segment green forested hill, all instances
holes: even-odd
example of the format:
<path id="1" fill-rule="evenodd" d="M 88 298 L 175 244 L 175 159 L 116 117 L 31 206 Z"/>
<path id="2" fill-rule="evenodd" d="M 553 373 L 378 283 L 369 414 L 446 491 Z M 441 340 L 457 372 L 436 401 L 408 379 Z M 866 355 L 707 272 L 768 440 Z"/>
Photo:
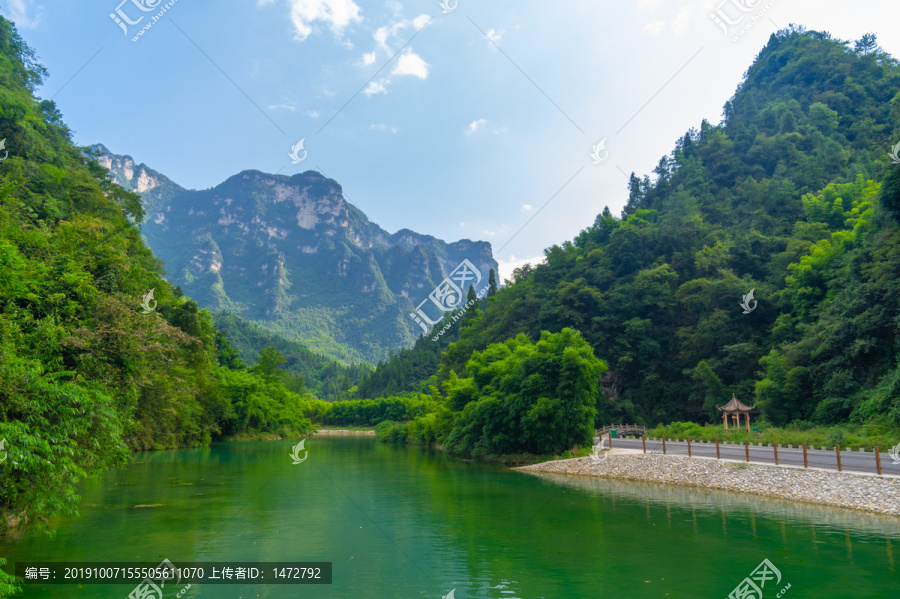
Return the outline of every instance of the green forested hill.
<path id="1" fill-rule="evenodd" d="M 312 428 L 308 415 L 322 412 L 322 404 L 288 390 L 275 372 L 279 355 L 272 351 L 252 369 L 246 368 L 205 311 L 162 278 L 161 264 L 141 240 L 138 227 L 144 215 L 139 196 L 107 180 L 107 171 L 71 141 L 71 136 L 53 102 L 35 99 L 33 92 L 45 73 L 10 22 L 0 16 L 0 139 L 4 139 L 8 158 L 0 164 L 0 437 L 5 451 L 0 468 L 0 530 L 31 525 L 55 514 L 76 511 L 76 483 L 85 476 L 125 462 L 131 450 L 203 445 L 223 436 L 263 432 L 295 436 Z"/>
<path id="2" fill-rule="evenodd" d="M 227 337 L 230 344 L 247 363 L 257 363 L 260 354 L 265 348 L 272 347 L 282 354 L 284 361 L 281 367 L 285 374 L 302 377 L 303 387 L 318 397 L 330 401 L 345 398 L 352 387 L 356 385 L 363 376 L 371 372 L 371 367 L 365 364 L 345 366 L 331 359 L 312 352 L 300 343 L 289 341 L 239 317 L 229 313 L 216 313 L 214 317 L 215 327 Z"/>
<path id="3" fill-rule="evenodd" d="M 578 330 L 609 367 L 601 379 L 600 421 L 622 420 L 652 423 L 683 419 L 702 421 L 718 417 L 714 408 L 735 394 L 748 403 L 758 403 L 767 419 L 776 425 L 799 419 L 825 423 L 882 419 L 900 424 L 900 382 L 898 322 L 900 307 L 900 230 L 895 220 L 900 208 L 900 165 L 891 165 L 890 150 L 900 139 L 900 66 L 878 48 L 872 35 L 850 45 L 824 34 L 792 28 L 771 36 L 726 107 L 721 125 L 705 122 L 687 132 L 670 155 L 661 158 L 652 178 L 631 176 L 629 201 L 620 219 L 605 210 L 576 239 L 545 250 L 546 264 L 517 271 L 514 284 L 501 290 L 447 349 L 434 382 L 452 381 L 475 352 L 523 333 L 537 340 L 541 331 Z M 757 308 L 745 314 L 739 303 L 753 289 Z"/>

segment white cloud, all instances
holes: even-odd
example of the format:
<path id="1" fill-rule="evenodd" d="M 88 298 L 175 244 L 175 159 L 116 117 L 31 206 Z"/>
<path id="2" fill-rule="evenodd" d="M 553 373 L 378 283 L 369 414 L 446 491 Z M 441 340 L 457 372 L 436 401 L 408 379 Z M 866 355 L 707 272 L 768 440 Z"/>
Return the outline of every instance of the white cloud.
<path id="1" fill-rule="evenodd" d="M 483 229 L 482 234 L 487 236 L 489 237 L 493 237 L 497 235 L 497 231 L 488 230 L 484 230 Z"/>
<path id="2" fill-rule="evenodd" d="M 36 27 L 40 21 L 40 16 L 35 13 L 39 7 L 35 5 L 34 0 L 8 0 L 3 4 L 8 7 L 3 11 L 6 15 L 19 29 Z"/>
<path id="3" fill-rule="evenodd" d="M 696 3 L 685 0 L 678 2 L 664 2 L 664 0 L 641 0 L 638 7 L 638 14 L 645 13 L 652 16 L 653 20 L 648 19 L 647 23 L 641 30 L 642 35 L 656 37 L 667 31 L 671 33 L 677 38 L 683 39 L 687 36 L 689 28 L 697 17 L 697 13 L 702 13 L 706 10 Z M 706 4 L 712 9 L 712 4 L 720 0 L 706 0 Z M 703 18 L 702 14 L 699 18 Z"/>
<path id="4" fill-rule="evenodd" d="M 656 36 L 660 34 L 664 28 L 665 24 L 665 20 L 661 20 L 649 24 L 644 27 L 641 32 L 643 36 L 644 35 Z"/>
<path id="5" fill-rule="evenodd" d="M 311 111 L 307 111 L 305 114 L 309 117 L 315 119 L 319 118 L 322 114 L 317 110 L 313 110 Z"/>
<path id="6" fill-rule="evenodd" d="M 677 38 L 684 38 L 686 35 L 693 16 L 694 8 L 693 6 L 688 5 L 681 8 L 681 9 L 674 19 L 672 26 L 673 32 Z"/>
<path id="7" fill-rule="evenodd" d="M 353 0 L 288 0 L 290 7 L 291 21 L 294 26 L 296 39 L 302 41 L 308 38 L 313 32 L 313 24 L 318 21 L 326 22 L 335 35 L 340 35 L 346 27 L 352 23 L 361 21 L 360 8 Z M 257 7 L 273 4 L 275 0 L 257 0 Z"/>
<path id="8" fill-rule="evenodd" d="M 399 41 L 394 39 L 404 30 L 411 27 L 418 30 L 425 26 L 432 18 L 424 14 L 411 19 L 400 19 L 388 25 L 380 27 L 372 34 L 377 45 L 376 49 L 362 57 L 365 65 L 376 63 L 378 49 L 382 50 L 387 57 L 394 57 L 396 52 L 392 46 L 396 41 L 399 46 Z M 407 51 L 400 55 L 390 75 L 411 75 L 426 80 L 429 74 L 429 66 L 422 57 L 418 55 L 411 49 L 407 49 Z M 390 78 L 384 78 L 376 85 L 370 84 L 364 93 L 371 95 L 378 93 L 387 93 L 386 87 L 390 82 Z M 395 5 L 395 14 L 403 7 Z"/>
<path id="9" fill-rule="evenodd" d="M 380 131 L 393 133 L 397 133 L 399 131 L 395 127 L 391 126 L 381 123 L 377 124 L 371 124 L 370 127 L 371 130 L 376 130 Z"/>
<path id="10" fill-rule="evenodd" d="M 656 13 L 663 4 L 664 0 L 640 0 L 638 4 L 638 12 L 641 13 L 645 12 L 651 14 Z"/>
<path id="11" fill-rule="evenodd" d="M 423 27 L 432 19 L 429 15 L 423 14 L 412 19 L 400 20 L 389 25 L 378 28 L 373 35 L 373 38 L 381 49 L 389 55 L 393 55 L 395 50 L 391 48 L 388 42 L 391 38 L 396 37 L 405 29 L 412 27 L 417 31 Z"/>
<path id="12" fill-rule="evenodd" d="M 498 278 L 502 281 L 504 281 L 512 279 L 512 274 L 514 270 L 528 264 L 535 266 L 544 262 L 545 257 L 543 255 L 535 257 L 523 259 L 517 259 L 514 255 L 510 255 L 508 260 L 498 260 Z"/>
<path id="13" fill-rule="evenodd" d="M 486 35 L 492 42 L 497 43 L 501 40 L 505 30 L 498 31 L 494 29 L 490 29 Z"/>
<path id="14" fill-rule="evenodd" d="M 371 81 L 368 86 L 363 92 L 365 95 L 370 96 L 381 93 L 385 94 L 387 93 L 387 89 L 385 84 L 390 82 L 384 80 L 378 81 Z"/>
<path id="15" fill-rule="evenodd" d="M 481 126 L 487 123 L 487 119 L 478 119 L 469 124 L 467 134 L 472 134 L 476 132 Z"/>
<path id="16" fill-rule="evenodd" d="M 528 211 L 532 210 L 533 208 L 531 205 L 527 204 L 523 204 L 522 207 L 523 210 Z"/>
<path id="17" fill-rule="evenodd" d="M 401 55 L 391 74 L 398 75 L 412 75 L 424 80 L 428 77 L 429 71 L 428 69 L 429 65 L 419 56 L 410 49 Z"/>
<path id="18" fill-rule="evenodd" d="M 472 135 L 476 133 L 480 135 L 488 134 L 496 136 L 507 133 L 509 128 L 503 127 L 498 127 L 492 124 L 490 120 L 483 119 L 478 119 L 470 123 L 465 130 L 466 135 Z"/>
<path id="19" fill-rule="evenodd" d="M 268 109 L 273 110 L 287 110 L 292 112 L 296 111 L 296 106 L 292 103 L 287 102 L 279 104 L 273 104 L 268 106 Z"/>
<path id="20" fill-rule="evenodd" d="M 381 27 L 373 34 L 373 38 L 378 44 L 381 47 L 386 51 L 390 52 L 390 48 L 386 44 L 388 38 L 390 34 L 390 31 L 388 27 Z"/>

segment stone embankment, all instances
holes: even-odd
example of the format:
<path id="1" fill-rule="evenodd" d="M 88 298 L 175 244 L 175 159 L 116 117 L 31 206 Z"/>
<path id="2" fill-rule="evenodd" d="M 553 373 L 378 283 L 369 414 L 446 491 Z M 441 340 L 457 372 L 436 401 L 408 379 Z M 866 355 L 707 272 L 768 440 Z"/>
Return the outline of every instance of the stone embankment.
<path id="1" fill-rule="evenodd" d="M 320 429 L 316 432 L 312 434 L 315 435 L 375 435 L 375 430 L 360 430 L 338 429 Z"/>
<path id="2" fill-rule="evenodd" d="M 612 449 L 604 459 L 598 461 L 590 457 L 548 462 L 515 468 L 525 472 L 542 472 L 685 485 L 775 497 L 788 500 L 848 508 L 900 517 L 900 477 L 884 477 L 811 469 L 679 456 L 650 455 L 623 449 Z"/>

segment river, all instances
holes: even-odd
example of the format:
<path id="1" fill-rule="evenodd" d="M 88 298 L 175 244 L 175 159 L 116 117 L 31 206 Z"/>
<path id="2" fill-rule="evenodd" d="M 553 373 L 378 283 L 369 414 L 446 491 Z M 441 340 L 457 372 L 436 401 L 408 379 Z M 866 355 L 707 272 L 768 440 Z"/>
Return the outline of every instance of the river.
<path id="1" fill-rule="evenodd" d="M 900 584 L 900 520 L 706 490 L 553 475 L 532 475 L 480 464 L 455 461 L 436 451 L 377 444 L 372 437 L 313 437 L 306 442 L 307 460 L 294 465 L 287 442 L 213 444 L 210 448 L 137 454 L 129 467 L 83 483 L 80 516 L 51 522 L 55 535 L 32 534 L 0 543 L 0 555 L 8 560 L 192 562 L 206 561 L 333 562 L 332 585 L 194 585 L 181 593 L 183 598 L 265 598 L 440 599 L 454 589 L 454 598 L 571 599 L 606 597 L 650 598 L 677 597 L 724 599 L 766 559 L 778 571 L 764 577 L 763 598 L 896 598 Z M 127 598 L 133 585 L 27 586 L 25 598 Z"/>

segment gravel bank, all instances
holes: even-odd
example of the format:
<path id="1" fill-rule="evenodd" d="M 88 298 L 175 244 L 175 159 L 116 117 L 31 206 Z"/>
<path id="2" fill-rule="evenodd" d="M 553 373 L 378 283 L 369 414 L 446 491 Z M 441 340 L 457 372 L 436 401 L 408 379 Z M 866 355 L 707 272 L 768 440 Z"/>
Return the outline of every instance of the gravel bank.
<path id="1" fill-rule="evenodd" d="M 665 456 L 634 453 L 627 450 L 611 450 L 606 459 L 598 462 L 591 457 L 555 461 L 515 468 L 524 472 L 540 472 L 674 484 L 748 493 L 794 501 L 841 507 L 900 517 L 900 478 L 870 476 L 858 474 L 777 466 L 681 456 Z"/>
<path id="2" fill-rule="evenodd" d="M 316 432 L 312 435 L 370 435 L 375 436 L 375 430 L 358 430 L 336 429 L 321 429 Z"/>

